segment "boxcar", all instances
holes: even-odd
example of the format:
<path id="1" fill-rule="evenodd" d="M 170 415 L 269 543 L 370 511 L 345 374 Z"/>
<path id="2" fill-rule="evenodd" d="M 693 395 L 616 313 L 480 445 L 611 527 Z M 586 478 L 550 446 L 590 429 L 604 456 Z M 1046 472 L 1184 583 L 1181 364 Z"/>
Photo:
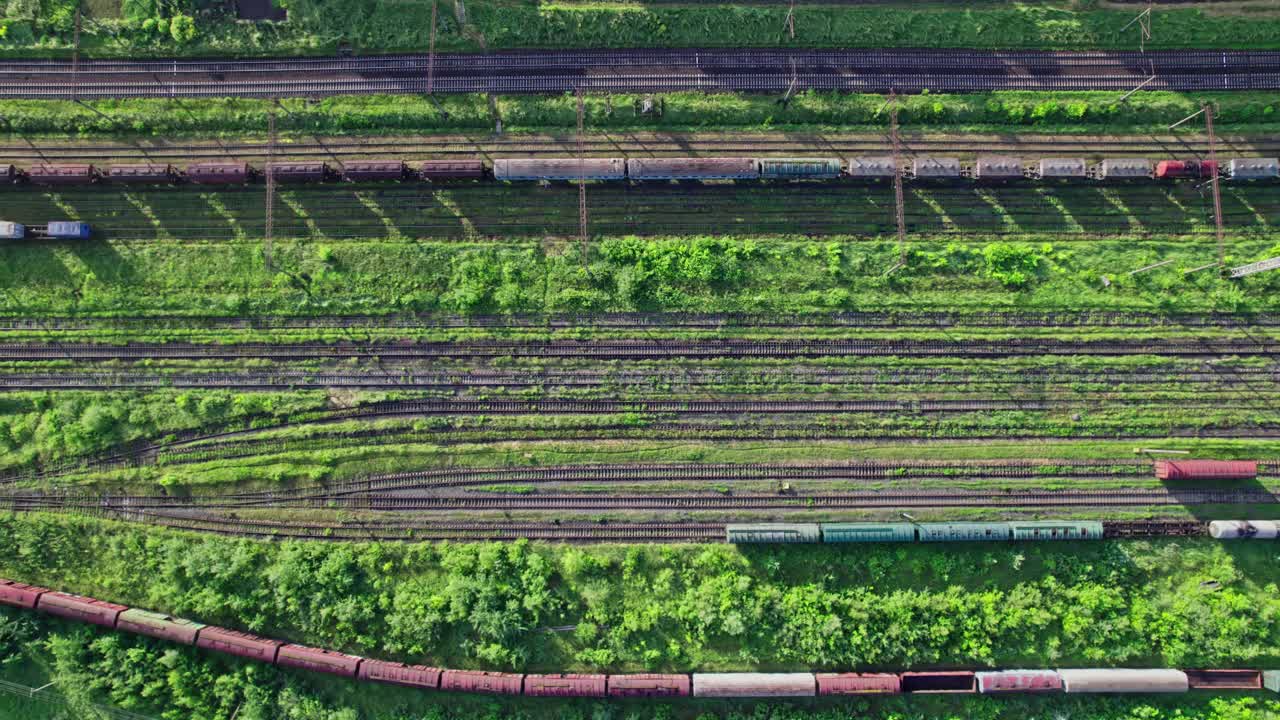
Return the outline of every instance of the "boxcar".
<path id="1" fill-rule="evenodd" d="M 114 629 L 118 617 L 123 611 L 128 610 L 127 606 L 110 603 L 90 598 L 59 592 L 50 591 L 40 595 L 37 604 L 36 609 L 51 615 L 73 620 L 90 623 Z"/>
<path id="2" fill-rule="evenodd" d="M 1209 532 L 1212 537 L 1218 539 L 1276 539 L 1280 534 L 1280 522 L 1272 521 L 1254 521 L 1227 520 L 1209 522 Z"/>
<path id="3" fill-rule="evenodd" d="M 0 222 L 0 240 L 20 240 L 24 238 L 26 234 L 26 227 L 18 223 L 8 222 Z"/>
<path id="4" fill-rule="evenodd" d="M 617 158 L 600 159 L 588 158 L 581 161 L 575 158 L 561 158 L 557 159 L 498 159 L 493 161 L 494 179 L 510 181 L 561 181 L 582 179 L 591 180 L 622 180 L 626 178 L 626 164 L 623 159 Z"/>
<path id="5" fill-rule="evenodd" d="M 626 161 L 627 175 L 631 180 L 640 181 L 689 180 L 741 179 L 759 179 L 759 169 L 755 160 L 748 158 L 631 158 Z"/>
<path id="6" fill-rule="evenodd" d="M 359 666 L 357 677 L 362 680 L 374 681 L 411 687 L 435 689 L 439 687 L 442 671 L 436 668 L 377 660 L 365 659 Z"/>
<path id="7" fill-rule="evenodd" d="M 32 183 L 46 185 L 85 185 L 95 183 L 99 176 L 97 169 L 92 164 L 40 164 L 29 168 L 28 177 Z"/>
<path id="8" fill-rule="evenodd" d="M 851 159 L 846 170 L 847 175 L 854 178 L 891 179 L 895 177 L 897 166 L 892 156 L 885 157 L 859 157 Z"/>
<path id="9" fill-rule="evenodd" d="M 974 179 L 996 181 L 1019 180 L 1024 178 L 1024 172 L 1021 159 L 1016 157 L 996 156 L 986 156 L 977 158 L 974 168 Z"/>
<path id="10" fill-rule="evenodd" d="M 529 674 L 524 677 L 524 695 L 546 697 L 585 697 L 602 698 L 607 695 L 606 676 L 602 674 Z"/>
<path id="11" fill-rule="evenodd" d="M 471 692 L 481 692 L 498 694 L 519 695 L 522 691 L 523 676 L 518 674 L 478 671 L 444 670 L 441 677 L 441 689 Z"/>
<path id="12" fill-rule="evenodd" d="M 728 543 L 816 543 L 820 541 L 819 525 L 815 524 L 782 524 L 752 524 L 730 525 L 726 527 Z"/>
<path id="13" fill-rule="evenodd" d="M 609 675 L 608 680 L 608 695 L 612 697 L 685 697 L 691 695 L 691 677 L 685 674 L 635 674 L 633 675 Z"/>
<path id="14" fill-rule="evenodd" d="M 403 179 L 406 175 L 407 169 L 403 161 L 352 161 L 344 164 L 342 171 L 342 178 L 347 181 L 357 182 L 366 181 L 390 181 Z"/>
<path id="15" fill-rule="evenodd" d="M 1008 523 L 1013 540 L 1100 540 L 1103 536 L 1103 524 L 1099 521 L 1017 521 Z"/>
<path id="16" fill-rule="evenodd" d="M 198 163 L 186 166 L 185 177 L 191 182 L 201 184 L 243 184 L 249 182 L 253 176 L 253 171 L 249 163 Z"/>
<path id="17" fill-rule="evenodd" d="M 921 542 L 971 541 L 1005 541 L 1011 538 L 1010 529 L 1008 523 L 923 523 L 918 526 L 918 535 Z"/>
<path id="18" fill-rule="evenodd" d="M 197 637 L 196 646 L 203 649 L 222 652 L 250 659 L 271 663 L 275 663 L 279 649 L 284 644 L 280 641 L 215 626 L 209 626 L 200 630 Z"/>
<path id="19" fill-rule="evenodd" d="M 200 630 L 207 626 L 203 624 L 154 612 L 131 608 L 121 613 L 117 622 L 117 629 L 189 645 L 194 645 Z"/>
<path id="20" fill-rule="evenodd" d="M 277 182 L 294 183 L 323 182 L 330 177 L 330 169 L 326 162 L 293 162 L 291 163 L 270 163 L 265 166 L 265 171 L 269 177 L 274 178 Z"/>
<path id="21" fill-rule="evenodd" d="M 816 695 L 816 677 L 810 673 L 695 673 L 692 677 L 693 697 L 727 698 L 776 697 L 807 697 Z"/>
<path id="22" fill-rule="evenodd" d="M 41 595 L 50 591 L 46 588 L 28 585 L 5 579 L 0 579 L 0 604 L 34 610 Z"/>
<path id="23" fill-rule="evenodd" d="M 1186 670 L 1189 688 L 1194 689 L 1245 690 L 1258 690 L 1263 688 L 1262 673 L 1258 670 L 1236 669 L 1202 669 L 1198 670 Z"/>
<path id="24" fill-rule="evenodd" d="M 970 671 L 926 671 L 924 672 L 905 672 L 901 674 L 902 691 L 910 693 L 976 693 L 976 686 L 975 673 Z"/>
<path id="25" fill-rule="evenodd" d="M 449 160 L 445 161 L 425 161 L 418 167 L 418 174 L 421 179 L 430 181 L 441 180 L 470 179 L 483 179 L 485 175 L 485 168 L 482 160 Z"/>
<path id="26" fill-rule="evenodd" d="M 1187 674 L 1179 670 L 1165 669 L 1058 669 L 1065 691 L 1069 693 L 1134 693 L 1185 692 L 1190 688 Z"/>
<path id="27" fill-rule="evenodd" d="M 760 178 L 769 179 L 799 180 L 804 179 L 833 179 L 841 177 L 841 160 L 833 158 L 762 158 L 757 161 Z"/>
<path id="28" fill-rule="evenodd" d="M 824 523 L 820 526 L 823 543 L 870 542 L 914 542 L 916 538 L 916 527 L 908 523 Z"/>
<path id="29" fill-rule="evenodd" d="M 890 673 L 818 673 L 816 677 L 818 695 L 882 694 L 896 694 L 901 692 L 901 682 L 898 675 Z"/>
<path id="30" fill-rule="evenodd" d="M 1143 158 L 1131 158 L 1129 159 L 1107 159 L 1102 161 L 1098 167 L 1097 177 L 1102 180 L 1119 180 L 1148 178 L 1152 175 L 1150 161 Z"/>
<path id="31" fill-rule="evenodd" d="M 1087 164 L 1083 158 L 1044 158 L 1039 161 L 1038 168 L 1038 173 L 1041 179 L 1083 179 L 1087 177 Z"/>
<path id="32" fill-rule="evenodd" d="M 1060 692 L 1064 688 L 1058 672 L 1051 670 L 1008 670 L 1006 671 L 978 672 L 975 676 L 978 692 L 985 694 L 999 693 Z"/>
<path id="33" fill-rule="evenodd" d="M 153 184 L 170 183 L 178 176 L 173 165 L 165 164 L 145 164 L 127 164 L 113 165 L 109 168 L 107 176 L 112 182 L 123 183 L 149 183 Z"/>
<path id="34" fill-rule="evenodd" d="M 281 666 L 308 670 L 351 678 L 355 678 L 362 657 L 349 655 L 329 650 L 293 644 L 286 644 L 279 648 L 276 663 Z"/>
<path id="35" fill-rule="evenodd" d="M 1274 158 L 1242 158 L 1230 160 L 1228 166 L 1228 176 L 1233 180 L 1260 180 L 1275 179 L 1280 177 L 1280 159 Z"/>
<path id="36" fill-rule="evenodd" d="M 1258 464 L 1253 461 L 1175 460 L 1157 460 L 1154 465 L 1156 477 L 1161 480 L 1217 480 L 1250 479 L 1256 478 Z"/>
<path id="37" fill-rule="evenodd" d="M 1160 161 L 1156 166 L 1155 177 L 1161 179 L 1200 179 L 1211 178 L 1217 174 L 1217 164 L 1212 161 L 1187 160 L 1179 161 Z"/>
<path id="38" fill-rule="evenodd" d="M 957 158 L 941 157 L 920 157 L 913 160 L 913 176 L 922 179 L 959 179 L 961 175 L 961 163 Z"/>
<path id="39" fill-rule="evenodd" d="M 88 223 L 71 221 L 52 221 L 47 224 L 46 229 L 46 235 L 51 238 L 58 239 L 71 239 L 82 240 L 89 239 L 91 235 L 91 227 Z"/>

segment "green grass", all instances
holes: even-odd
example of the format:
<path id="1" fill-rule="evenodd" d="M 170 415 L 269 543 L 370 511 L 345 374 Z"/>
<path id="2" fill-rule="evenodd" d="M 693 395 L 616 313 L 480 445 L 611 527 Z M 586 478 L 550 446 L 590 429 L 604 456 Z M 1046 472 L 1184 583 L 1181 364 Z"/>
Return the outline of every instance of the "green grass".
<path id="1" fill-rule="evenodd" d="M 1039 132 L 1087 134 L 1135 132 L 1168 135 L 1167 126 L 1196 111 L 1204 101 L 1215 104 L 1215 125 L 1219 132 L 1275 132 L 1280 105 L 1273 93 L 1215 93 L 1140 92 L 1121 104 L 1115 92 L 1015 92 L 902 96 L 899 117 L 905 133 L 934 131 Z M 783 108 L 772 95 L 684 93 L 662 94 L 663 115 L 637 115 L 640 95 L 615 94 L 585 98 L 586 126 L 589 130 L 766 130 L 819 131 L 838 129 L 885 130 L 889 121 L 884 96 L 806 91 L 799 93 Z M 261 99 L 165 99 L 70 101 L 0 100 L 1 129 L 26 137 L 35 134 L 158 136 L 217 134 L 236 136 L 267 131 L 269 102 Z M 334 97 L 311 102 L 285 100 L 277 119 L 278 131 L 307 139 L 313 134 L 431 133 L 494 130 L 487 95 L 451 95 L 432 99 L 415 95 Z M 543 132 L 561 134 L 576 124 L 576 98 L 565 96 L 498 96 L 496 106 L 506 133 Z"/>

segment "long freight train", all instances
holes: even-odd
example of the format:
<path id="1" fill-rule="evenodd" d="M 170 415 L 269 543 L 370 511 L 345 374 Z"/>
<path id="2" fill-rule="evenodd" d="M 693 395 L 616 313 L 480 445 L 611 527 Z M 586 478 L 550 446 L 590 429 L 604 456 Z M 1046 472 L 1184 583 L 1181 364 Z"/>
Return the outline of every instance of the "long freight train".
<path id="1" fill-rule="evenodd" d="M 28 183 L 45 186 L 162 184 L 187 183 L 206 185 L 247 184 L 270 174 L 280 183 L 491 180 L 502 181 L 615 181 L 650 182 L 722 180 L 750 181 L 837 180 L 891 181 L 900 169 L 906 181 L 970 181 L 1002 183 L 1024 181 L 1120 181 L 1206 179 L 1218 176 L 1230 181 L 1272 181 L 1280 179 L 1280 158 L 1234 158 L 1221 168 L 1214 162 L 1191 159 L 1152 161 L 1145 158 L 1112 158 L 1092 165 L 1082 158 L 1048 158 L 1028 160 L 1016 157 L 984 156 L 968 163 L 953 157 L 918 156 L 898 168 L 891 156 L 852 157 L 847 163 L 838 158 L 522 158 L 494 159 L 490 165 L 480 159 L 428 161 L 412 165 L 400 160 L 353 160 L 334 167 L 325 162 L 272 162 L 259 169 L 246 162 L 200 162 L 180 168 L 170 164 L 123 164 L 100 168 L 91 164 L 39 164 L 24 169 L 0 162 L 0 183 Z"/>
<path id="2" fill-rule="evenodd" d="M 1194 689 L 1219 690 L 1280 690 L 1280 672 L 1245 669 L 1180 670 L 1172 669 L 1027 669 L 980 671 L 919 671 L 895 673 L 809 673 L 534 674 L 457 670 L 395 663 L 294 644 L 103 601 L 0 579 L 0 604 L 12 606 L 285 667 L 307 670 L 352 679 L 437 690 L 549 697 L 628 698 L 681 697 L 728 698 L 800 697 L 912 693 L 1179 693 Z"/>

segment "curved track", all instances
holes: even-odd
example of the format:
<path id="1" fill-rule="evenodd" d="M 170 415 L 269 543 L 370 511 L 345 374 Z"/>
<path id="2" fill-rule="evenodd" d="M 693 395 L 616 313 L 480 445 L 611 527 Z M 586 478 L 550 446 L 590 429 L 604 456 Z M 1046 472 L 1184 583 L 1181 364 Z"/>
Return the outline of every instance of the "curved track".
<path id="1" fill-rule="evenodd" d="M 960 50 L 887 50 L 841 51 L 756 49 L 732 50 L 515 51 L 486 54 L 443 54 L 324 59 L 184 61 L 84 61 L 75 66 L 65 61 L 17 61 L 0 64 L 0 98 L 206 97 L 241 96 L 267 97 L 413 93 L 561 93 L 579 89 L 590 92 L 735 91 L 783 92 L 810 89 L 864 92 L 964 92 L 1006 90 L 1129 90 L 1148 79 L 1147 90 L 1259 90 L 1280 88 L 1280 53 L 1259 51 L 1071 52 L 1029 51 L 983 52 Z"/>

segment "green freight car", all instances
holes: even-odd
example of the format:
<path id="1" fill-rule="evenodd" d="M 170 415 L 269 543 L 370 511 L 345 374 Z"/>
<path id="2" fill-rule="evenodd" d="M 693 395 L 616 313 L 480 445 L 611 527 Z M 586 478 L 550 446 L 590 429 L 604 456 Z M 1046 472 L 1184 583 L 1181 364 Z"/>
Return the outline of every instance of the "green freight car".
<path id="1" fill-rule="evenodd" d="M 916 527 L 909 523 L 825 523 L 820 525 L 823 543 L 895 542 L 914 542 L 916 538 Z"/>
<path id="2" fill-rule="evenodd" d="M 821 538 L 818 524 L 744 524 L 742 525 L 728 525 L 727 530 L 727 540 L 731 543 L 819 543 Z"/>

